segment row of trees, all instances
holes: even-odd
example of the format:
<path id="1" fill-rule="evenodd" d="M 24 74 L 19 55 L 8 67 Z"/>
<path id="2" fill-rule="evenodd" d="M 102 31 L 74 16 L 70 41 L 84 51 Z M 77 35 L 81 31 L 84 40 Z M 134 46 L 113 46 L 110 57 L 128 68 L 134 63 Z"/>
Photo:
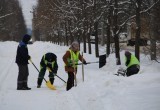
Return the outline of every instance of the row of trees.
<path id="1" fill-rule="evenodd" d="M 0 0 L 0 41 L 4 41 L 8 40 L 13 41 L 17 41 L 21 40 L 21 38 L 27 31 L 23 15 L 21 6 L 20 5 L 18 1 L 19 0 Z"/>
<path id="2" fill-rule="evenodd" d="M 159 40 L 160 28 L 160 13 L 159 15 L 160 4 L 159 0 L 38 0 L 38 5 L 34 8 L 33 15 L 33 32 L 36 40 L 43 40 L 55 42 L 55 43 L 67 45 L 74 40 L 78 40 L 79 42 L 83 42 L 84 52 L 86 52 L 86 46 L 88 41 L 88 50 L 91 55 L 91 51 L 90 36 L 93 34 L 95 37 L 96 57 L 100 56 L 99 55 L 98 45 L 100 40 L 102 45 L 106 43 L 107 47 L 107 55 L 111 54 L 110 53 L 110 47 L 111 39 L 113 39 L 115 44 L 115 54 L 117 61 L 117 65 L 121 64 L 120 60 L 119 45 L 119 34 L 122 32 L 127 32 L 128 27 L 132 25 L 133 23 L 136 24 L 135 29 L 135 41 L 136 39 L 135 52 L 136 56 L 140 61 L 139 55 L 140 47 L 141 29 L 143 23 L 142 18 L 147 19 L 150 34 L 149 36 L 152 44 L 151 49 L 152 51 L 151 58 L 154 59 L 156 58 L 156 51 L 155 47 L 156 45 L 156 41 Z M 101 37 L 98 35 L 101 33 Z"/>

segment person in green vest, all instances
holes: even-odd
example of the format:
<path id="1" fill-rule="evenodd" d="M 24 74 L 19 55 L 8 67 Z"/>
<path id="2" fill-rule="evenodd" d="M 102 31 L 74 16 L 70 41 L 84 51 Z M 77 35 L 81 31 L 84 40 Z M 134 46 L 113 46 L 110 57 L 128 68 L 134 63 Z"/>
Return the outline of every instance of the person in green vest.
<path id="1" fill-rule="evenodd" d="M 53 72 L 49 72 L 49 79 L 52 85 L 53 85 L 54 81 L 54 77 L 56 73 L 57 75 L 58 67 L 57 60 L 57 56 L 53 53 L 45 53 L 47 54 L 43 55 L 40 63 L 40 71 L 38 76 L 37 87 L 38 88 L 40 88 L 45 74 L 47 68 L 48 68 Z"/>
<path id="2" fill-rule="evenodd" d="M 126 58 L 125 64 L 127 67 L 127 69 L 126 76 L 130 76 L 138 73 L 140 69 L 140 64 L 139 60 L 135 57 L 136 56 L 132 54 L 128 51 L 125 51 L 125 60 Z"/>
<path id="3" fill-rule="evenodd" d="M 72 43 L 69 49 L 70 50 L 67 50 L 63 57 L 63 60 L 65 64 L 65 70 L 68 74 L 67 86 L 66 89 L 67 91 L 71 89 L 74 85 L 74 78 L 75 78 L 74 76 L 77 72 L 77 66 L 79 59 L 82 63 L 83 61 L 83 64 L 87 64 L 85 60 L 80 53 L 79 48 L 79 43 L 76 41 L 72 42 Z"/>

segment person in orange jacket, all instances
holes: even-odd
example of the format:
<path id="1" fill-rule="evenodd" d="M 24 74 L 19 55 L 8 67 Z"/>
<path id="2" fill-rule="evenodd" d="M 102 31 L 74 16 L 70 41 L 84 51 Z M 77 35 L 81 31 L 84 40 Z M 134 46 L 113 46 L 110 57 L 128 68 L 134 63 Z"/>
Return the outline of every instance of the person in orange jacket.
<path id="1" fill-rule="evenodd" d="M 77 72 L 77 66 L 79 59 L 83 64 L 87 64 L 85 59 L 81 56 L 79 49 L 79 43 L 76 41 L 72 42 L 72 43 L 69 49 L 70 50 L 67 50 L 63 57 L 63 60 L 65 64 L 65 70 L 68 74 L 67 86 L 66 89 L 67 91 L 71 89 L 74 85 L 74 74 L 78 73 Z"/>

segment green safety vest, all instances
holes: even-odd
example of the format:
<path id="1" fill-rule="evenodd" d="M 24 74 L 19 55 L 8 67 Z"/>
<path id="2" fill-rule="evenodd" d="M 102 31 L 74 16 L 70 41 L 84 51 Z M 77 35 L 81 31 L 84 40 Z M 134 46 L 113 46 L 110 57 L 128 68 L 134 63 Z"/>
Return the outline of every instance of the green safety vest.
<path id="1" fill-rule="evenodd" d="M 71 49 L 69 49 L 69 52 L 70 52 L 71 58 L 69 58 L 67 60 L 69 64 L 73 64 L 73 66 L 72 67 L 74 67 L 75 66 L 77 68 L 77 65 L 74 65 L 74 64 L 78 64 L 78 61 L 79 61 L 79 51 L 75 53 Z M 74 64 L 73 64 L 74 61 Z"/>
<path id="2" fill-rule="evenodd" d="M 43 60 L 46 66 L 48 63 L 48 62 L 49 61 L 45 60 L 45 54 L 43 57 Z M 56 61 L 54 61 L 51 63 L 53 69 L 55 62 Z M 42 66 L 39 68 L 44 68 Z"/>
<path id="3" fill-rule="evenodd" d="M 131 55 L 130 63 L 126 66 L 129 67 L 136 64 L 139 65 L 140 65 L 140 63 L 137 58 L 133 55 Z M 127 60 L 126 56 L 125 59 Z"/>

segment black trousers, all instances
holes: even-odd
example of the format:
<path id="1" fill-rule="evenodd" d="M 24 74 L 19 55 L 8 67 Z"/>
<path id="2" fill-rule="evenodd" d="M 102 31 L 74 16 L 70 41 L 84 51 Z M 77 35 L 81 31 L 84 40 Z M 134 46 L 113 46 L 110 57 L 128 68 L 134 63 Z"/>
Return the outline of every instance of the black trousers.
<path id="1" fill-rule="evenodd" d="M 45 75 L 46 69 L 46 67 L 43 67 L 43 69 L 42 67 L 38 76 L 37 85 L 41 86 L 42 83 Z M 49 76 L 49 79 L 52 85 L 54 82 L 54 78 L 55 80 L 54 75 L 54 73 L 50 72 L 48 78 Z"/>
<path id="2" fill-rule="evenodd" d="M 69 90 L 74 86 L 74 73 L 72 72 L 68 72 L 68 77 L 66 90 L 68 91 Z"/>
<path id="3" fill-rule="evenodd" d="M 28 86 L 27 82 L 28 84 L 28 78 L 29 74 L 28 65 L 19 65 L 18 63 L 19 72 L 18 73 L 17 84 L 17 88 L 29 87 Z"/>
<path id="4" fill-rule="evenodd" d="M 127 67 L 127 71 L 126 75 L 129 76 L 136 74 L 139 72 L 139 67 L 140 69 L 139 65 L 134 65 L 130 66 L 128 69 Z"/>

